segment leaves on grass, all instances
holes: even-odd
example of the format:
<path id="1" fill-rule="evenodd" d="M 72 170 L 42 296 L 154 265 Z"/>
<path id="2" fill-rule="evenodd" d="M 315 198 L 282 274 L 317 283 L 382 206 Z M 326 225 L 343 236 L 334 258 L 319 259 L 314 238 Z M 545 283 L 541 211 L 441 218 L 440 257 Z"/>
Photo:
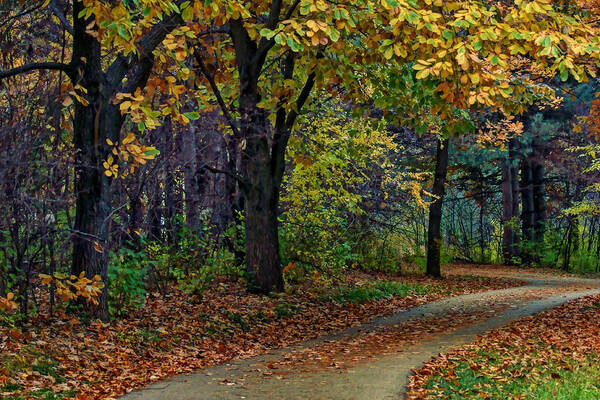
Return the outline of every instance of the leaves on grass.
<path id="1" fill-rule="evenodd" d="M 114 397 L 166 377 L 225 362 L 234 358 L 243 358 L 262 353 L 270 349 L 293 344 L 350 326 L 364 323 L 378 316 L 388 314 L 450 295 L 519 285 L 517 281 L 482 278 L 451 277 L 442 281 L 416 276 L 393 279 L 403 284 L 429 286 L 433 288 L 428 294 L 386 298 L 360 304 L 332 302 L 323 291 L 308 287 L 293 294 L 271 297 L 248 295 L 239 284 L 225 283 L 217 284 L 203 296 L 202 301 L 176 292 L 166 296 L 156 294 L 150 295 L 143 309 L 123 319 L 107 324 L 93 322 L 88 325 L 63 313 L 57 321 L 32 321 L 40 329 L 23 331 L 22 336 L 15 338 L 8 329 L 0 330 L 0 382 L 18 386 L 17 393 L 30 394 L 39 388 L 50 389 L 56 393 L 76 392 L 80 399 L 94 399 Z M 364 284 L 365 280 L 377 280 L 385 276 L 353 275 L 346 284 L 350 286 Z M 36 373 L 34 366 L 44 361 L 52 366 Z"/>
<path id="2" fill-rule="evenodd" d="M 521 319 L 503 328 L 489 332 L 481 337 L 474 343 L 437 358 L 415 371 L 410 383 L 408 399 L 439 399 L 472 398 L 519 399 L 528 397 L 533 385 L 541 385 L 553 379 L 562 378 L 566 371 L 570 371 L 589 364 L 600 352 L 600 296 L 592 296 L 572 301 L 555 309 Z"/>

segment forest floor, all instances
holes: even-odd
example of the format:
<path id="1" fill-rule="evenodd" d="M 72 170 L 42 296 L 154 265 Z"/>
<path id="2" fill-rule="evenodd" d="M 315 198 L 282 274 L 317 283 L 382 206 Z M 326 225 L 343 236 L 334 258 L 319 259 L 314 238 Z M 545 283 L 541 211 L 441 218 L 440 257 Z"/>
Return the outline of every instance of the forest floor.
<path id="1" fill-rule="evenodd" d="M 522 286 L 456 296 L 432 302 L 373 320 L 365 324 L 247 359 L 233 361 L 192 374 L 171 378 L 125 396 L 126 400 L 182 399 L 312 399 L 343 400 L 358 399 L 442 398 L 439 391 L 427 391 L 423 389 L 428 377 L 447 374 L 448 364 L 435 363 L 435 357 L 473 341 L 476 336 L 501 327 L 521 318 L 559 306 L 569 301 L 600 293 L 600 281 L 499 267 L 454 266 L 445 273 L 461 275 L 465 273 L 524 280 L 527 284 Z M 417 379 L 413 378 L 412 391 L 407 394 L 409 381 L 413 371 L 434 358 L 433 364 L 417 372 Z"/>
<path id="2" fill-rule="evenodd" d="M 150 295 L 143 308 L 109 324 L 79 320 L 66 314 L 50 319 L 44 318 L 43 303 L 38 316 L 27 329 L 0 328 L 0 398 L 15 399 L 108 399 L 156 382 L 145 389 L 125 397 L 129 399 L 266 399 L 293 398 L 330 399 L 397 398 L 405 389 L 410 370 L 418 367 L 438 353 L 473 339 L 473 335 L 504 325 L 512 320 L 562 303 L 570 299 L 594 293 L 600 282 L 504 267 L 454 266 L 444 268 L 445 280 L 436 280 L 417 275 L 396 277 L 355 273 L 341 283 L 341 289 L 307 285 L 288 293 L 272 297 L 248 295 L 239 283 L 219 282 L 200 299 L 177 293 Z"/>

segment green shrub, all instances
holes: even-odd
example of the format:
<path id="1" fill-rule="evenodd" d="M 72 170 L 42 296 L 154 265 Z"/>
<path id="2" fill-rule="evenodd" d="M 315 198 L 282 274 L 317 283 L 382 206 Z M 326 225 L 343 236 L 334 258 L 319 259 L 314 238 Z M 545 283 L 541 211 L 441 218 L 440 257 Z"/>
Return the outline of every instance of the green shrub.
<path id="1" fill-rule="evenodd" d="M 200 296 L 217 277 L 224 276 L 240 279 L 246 276 L 241 264 L 242 260 L 237 260 L 234 252 L 238 252 L 243 244 L 240 240 L 240 232 L 243 232 L 243 222 L 231 225 L 223 234 L 222 241 L 218 241 L 210 232 L 210 226 L 205 224 L 199 232 L 195 231 L 184 225 L 180 216 L 177 220 L 179 225 L 175 242 L 166 243 L 154 242 L 148 245 L 147 249 L 153 262 L 152 267 L 152 282 L 165 294 L 170 283 L 174 283 L 182 292 Z M 223 242 L 228 242 L 230 246 L 225 246 Z"/>
<path id="2" fill-rule="evenodd" d="M 147 293 L 145 286 L 145 282 L 148 269 L 153 262 L 149 258 L 145 251 L 137 251 L 127 248 L 121 248 L 117 254 L 111 253 L 109 261 L 108 271 L 109 283 L 108 287 L 109 293 L 109 308 L 111 315 L 118 316 L 122 316 L 131 310 L 139 308 L 143 305 Z"/>

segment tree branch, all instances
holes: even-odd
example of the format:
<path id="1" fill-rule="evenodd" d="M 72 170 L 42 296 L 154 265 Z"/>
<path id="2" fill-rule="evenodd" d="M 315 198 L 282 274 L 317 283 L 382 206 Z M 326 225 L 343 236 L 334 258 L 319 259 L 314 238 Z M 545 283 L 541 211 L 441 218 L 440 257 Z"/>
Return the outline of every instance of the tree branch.
<path id="1" fill-rule="evenodd" d="M 270 29 L 274 29 L 279 21 L 280 21 L 281 3 L 280 1 L 274 1 L 267 21 L 266 28 Z M 256 59 L 263 62 L 269 50 L 274 46 L 275 42 L 273 38 L 271 39 L 262 38 L 258 46 Z M 296 0 L 287 12 L 284 19 L 289 19 L 295 11 L 299 4 L 300 4 L 300 0 Z M 279 3 L 278 5 L 275 3 Z"/>
<path id="2" fill-rule="evenodd" d="M 302 90 L 297 100 L 295 109 L 291 110 L 286 120 L 286 129 L 291 129 L 295 122 L 300 111 L 308 99 L 313 88 L 315 83 L 316 73 L 313 71 L 308 77 Z"/>
<path id="3" fill-rule="evenodd" d="M 288 143 L 291 133 L 294 124 L 300 111 L 308 99 L 315 83 L 316 72 L 312 71 L 309 75 L 300 94 L 296 100 L 296 107 L 288 113 L 287 118 L 282 104 L 277 111 L 276 122 L 276 129 L 272 146 L 271 166 L 276 178 L 276 188 L 278 191 L 285 168 L 285 155 Z M 284 79 L 291 79 L 293 75 L 294 61 L 294 53 L 286 59 L 284 67 Z M 322 58 L 322 54 L 318 54 L 317 58 Z"/>
<path id="4" fill-rule="evenodd" d="M 198 52 L 194 52 L 194 56 L 202 73 L 208 81 L 222 110 L 224 115 L 228 122 L 235 135 L 238 135 L 239 133 L 237 126 L 226 105 L 220 91 L 217 86 L 213 76 L 208 70 L 205 65 L 200 54 Z"/>
<path id="5" fill-rule="evenodd" d="M 51 0 L 50 4 L 49 4 L 51 9 L 60 21 L 67 32 L 68 32 L 72 35 L 74 35 L 74 31 L 72 26 L 66 18 L 63 12 L 59 8 L 57 4 L 57 0 Z"/>
<path id="6" fill-rule="evenodd" d="M 266 27 L 268 29 L 274 29 L 279 21 L 281 10 L 282 4 L 282 0 L 274 0 L 272 3 L 267 20 Z"/>
<path id="7" fill-rule="evenodd" d="M 19 18 L 41 8 L 42 4 L 41 3 L 29 9 L 23 11 L 13 16 L 8 18 L 0 23 L 0 27 L 2 27 L 7 24 L 11 21 Z"/>
<path id="8" fill-rule="evenodd" d="M 111 91 L 116 90 L 122 80 L 129 71 L 136 68 L 147 68 L 152 66 L 154 62 L 154 57 L 152 53 L 157 46 L 164 40 L 165 36 L 179 26 L 183 25 L 184 22 L 180 14 L 172 13 L 172 14 L 153 26 L 150 31 L 138 40 L 136 44 L 139 53 L 138 57 L 132 56 L 127 58 L 121 55 L 111 64 L 107 70 L 106 75 L 110 83 Z M 184 1 L 180 1 L 176 4 L 180 5 Z"/>
<path id="9" fill-rule="evenodd" d="M 212 167 L 208 165 L 204 165 L 202 168 L 214 173 L 220 173 L 228 176 L 238 181 L 240 185 L 244 188 L 246 188 L 249 186 L 249 182 L 243 177 L 238 174 L 230 172 L 230 171 L 220 169 Z"/>
<path id="10" fill-rule="evenodd" d="M 21 74 L 30 72 L 38 70 L 46 70 L 61 71 L 66 73 L 69 78 L 74 79 L 75 75 L 75 70 L 71 64 L 67 64 L 55 62 L 38 62 L 36 63 L 31 63 L 10 69 L 6 70 L 0 70 L 0 80 Z"/>

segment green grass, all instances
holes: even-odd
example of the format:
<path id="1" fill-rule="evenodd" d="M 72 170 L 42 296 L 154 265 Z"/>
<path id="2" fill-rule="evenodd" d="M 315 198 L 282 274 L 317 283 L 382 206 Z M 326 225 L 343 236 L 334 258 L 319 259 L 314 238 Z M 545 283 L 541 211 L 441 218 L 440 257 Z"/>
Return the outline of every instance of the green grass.
<path id="1" fill-rule="evenodd" d="M 510 365 L 502 364 L 503 356 L 492 352 L 479 351 L 469 362 L 459 362 L 453 365 L 453 371 L 442 371 L 430 377 L 426 385 L 428 389 L 434 389 L 436 394 L 435 399 L 455 400 L 464 399 L 478 399 L 482 398 L 500 400 L 515 398 L 531 400 L 600 400 L 600 365 L 596 357 L 592 357 L 584 364 L 578 363 L 574 360 L 567 360 L 558 364 L 549 360 L 547 365 L 536 364 L 539 359 L 535 357 L 536 351 L 532 349 L 532 359 L 537 361 L 524 360 L 520 363 Z"/>
<path id="2" fill-rule="evenodd" d="M 392 281 L 377 281 L 369 282 L 360 286 L 340 288 L 338 292 L 329 297 L 332 301 L 345 304 L 345 303 L 362 304 L 371 301 L 385 299 L 393 297 L 405 297 L 411 295 L 422 295 L 431 293 L 434 289 L 431 285 L 410 284 Z"/>
<path id="3" fill-rule="evenodd" d="M 571 371 L 563 371 L 559 372 L 560 377 L 548 380 L 539 385 L 528 388 L 526 399 L 537 400 L 593 400 L 600 399 L 600 365 L 590 365 Z"/>
<path id="4" fill-rule="evenodd" d="M 77 394 L 76 391 L 66 391 L 59 393 L 55 393 L 52 389 L 48 388 L 44 389 L 41 389 L 31 392 L 26 393 L 27 399 L 42 400 L 64 400 L 73 398 Z M 0 398 L 8 400 L 23 400 L 25 399 L 24 395 L 6 395 L 6 393 L 13 393 L 17 392 L 22 388 L 18 385 L 14 384 L 9 384 L 0 387 Z M 3 398 L 3 393 L 5 394 Z"/>
<path id="5" fill-rule="evenodd" d="M 28 374 L 32 371 L 36 372 L 43 376 L 49 376 L 53 378 L 54 382 L 59 384 L 65 382 L 65 378 L 60 374 L 57 368 L 58 364 L 53 358 L 36 350 L 30 346 L 25 346 L 16 354 L 9 356 L 0 357 L 0 368 L 7 372 L 8 376 L 12 376 L 24 373 Z M 25 392 L 19 384 L 9 383 L 4 385 L 0 385 L 0 399 L 13 400 L 24 400 L 24 398 L 38 400 L 59 400 L 70 399 L 76 395 L 76 391 L 65 391 L 58 393 L 49 388 L 40 389 L 33 391 Z"/>

